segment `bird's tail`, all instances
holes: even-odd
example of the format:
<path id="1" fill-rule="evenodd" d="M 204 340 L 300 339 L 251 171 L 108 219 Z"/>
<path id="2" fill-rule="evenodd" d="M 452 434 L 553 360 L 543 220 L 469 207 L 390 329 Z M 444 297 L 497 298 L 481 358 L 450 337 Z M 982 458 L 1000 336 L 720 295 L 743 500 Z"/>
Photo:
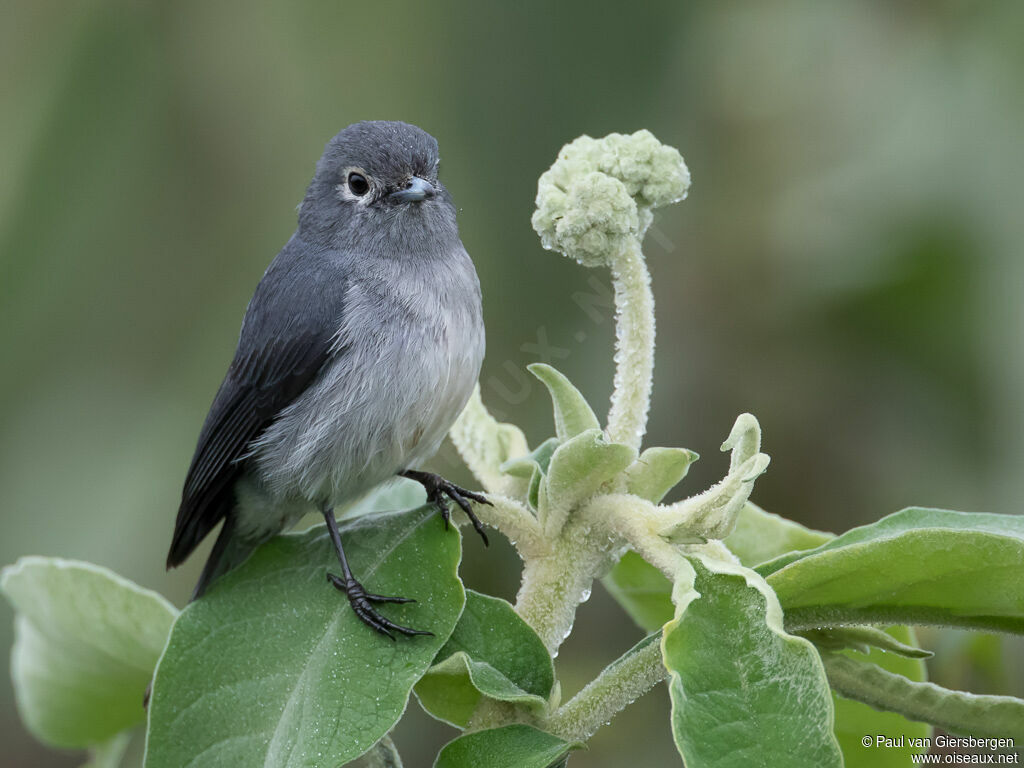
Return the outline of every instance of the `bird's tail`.
<path id="1" fill-rule="evenodd" d="M 230 514 L 225 517 L 223 526 L 213 547 L 190 599 L 193 601 L 201 597 L 218 578 L 243 562 L 254 550 L 259 543 L 245 541 L 236 535 L 235 514 Z"/>

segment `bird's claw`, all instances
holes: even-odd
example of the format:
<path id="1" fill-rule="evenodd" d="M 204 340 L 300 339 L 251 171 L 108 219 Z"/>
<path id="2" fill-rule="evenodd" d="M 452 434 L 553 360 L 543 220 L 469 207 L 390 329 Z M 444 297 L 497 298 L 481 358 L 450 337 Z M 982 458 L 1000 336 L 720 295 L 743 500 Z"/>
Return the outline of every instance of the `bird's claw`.
<path id="1" fill-rule="evenodd" d="M 346 594 L 356 616 L 364 623 L 379 633 L 395 640 L 394 631 L 409 636 L 433 636 L 433 632 L 417 630 L 394 623 L 376 611 L 371 603 L 393 603 L 400 604 L 417 602 L 413 599 L 409 598 L 379 595 L 366 592 L 362 585 L 354 579 L 344 579 L 332 573 L 327 573 L 327 580 L 337 589 Z"/>
<path id="2" fill-rule="evenodd" d="M 433 503 L 438 507 L 447 529 L 449 525 L 451 512 L 446 497 L 456 502 L 469 519 L 486 546 L 490 544 L 482 523 L 472 510 L 469 499 L 489 506 L 493 506 L 484 495 L 465 489 L 446 480 L 438 474 L 414 470 L 407 470 L 398 474 L 418 482 L 426 489 L 428 502 Z"/>
<path id="3" fill-rule="evenodd" d="M 428 501 L 435 503 L 441 512 L 447 530 L 451 514 L 446 497 L 456 502 L 469 519 L 477 533 L 481 536 L 485 546 L 489 546 L 489 541 L 483 525 L 472 509 L 468 499 L 491 506 L 490 502 L 481 494 L 465 489 L 439 478 L 440 481 L 435 488 L 428 492 Z"/>

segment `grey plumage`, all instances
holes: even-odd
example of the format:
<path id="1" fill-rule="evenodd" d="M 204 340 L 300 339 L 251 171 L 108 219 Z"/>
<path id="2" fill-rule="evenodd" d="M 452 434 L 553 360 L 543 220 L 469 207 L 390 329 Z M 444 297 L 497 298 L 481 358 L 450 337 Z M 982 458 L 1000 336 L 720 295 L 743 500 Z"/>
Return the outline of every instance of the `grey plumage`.
<path id="1" fill-rule="evenodd" d="M 471 393 L 485 350 L 479 283 L 473 265 L 460 240 L 450 195 L 437 178 L 438 157 L 436 141 L 417 127 L 397 122 L 366 122 L 349 126 L 328 143 L 300 208 L 298 229 L 267 270 L 246 310 L 235 357 L 209 411 L 183 490 L 168 566 L 180 564 L 221 520 L 226 521 L 195 592 L 198 597 L 214 579 L 243 560 L 256 546 L 310 512 L 348 503 L 402 471 L 412 469 L 433 454 Z"/>

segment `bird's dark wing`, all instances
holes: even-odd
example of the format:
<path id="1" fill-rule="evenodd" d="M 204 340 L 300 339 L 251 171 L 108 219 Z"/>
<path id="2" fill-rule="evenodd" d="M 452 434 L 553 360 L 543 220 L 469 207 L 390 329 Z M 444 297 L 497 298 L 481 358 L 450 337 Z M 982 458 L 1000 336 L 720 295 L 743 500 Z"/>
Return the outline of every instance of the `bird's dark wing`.
<path id="1" fill-rule="evenodd" d="M 233 485 L 241 470 L 238 460 L 245 454 L 248 445 L 267 427 L 277 414 L 304 391 L 330 356 L 331 339 L 309 328 L 283 337 L 270 338 L 265 345 L 248 350 L 239 350 L 215 399 L 201 433 L 185 483 L 167 563 L 170 568 L 183 562 L 229 510 L 233 502 Z"/>
<path id="2" fill-rule="evenodd" d="M 335 352 L 333 330 L 338 325 L 330 320 L 330 307 L 309 308 L 308 297 L 295 297 L 290 287 L 302 284 L 291 275 L 277 275 L 276 287 L 262 292 L 258 289 L 246 318 L 235 358 L 216 396 L 200 435 L 197 447 L 186 478 L 167 565 L 173 567 L 183 562 L 201 541 L 230 510 L 234 502 L 234 482 L 242 471 L 239 461 L 245 454 L 248 446 L 273 420 L 277 414 L 291 403 L 304 391 Z"/>

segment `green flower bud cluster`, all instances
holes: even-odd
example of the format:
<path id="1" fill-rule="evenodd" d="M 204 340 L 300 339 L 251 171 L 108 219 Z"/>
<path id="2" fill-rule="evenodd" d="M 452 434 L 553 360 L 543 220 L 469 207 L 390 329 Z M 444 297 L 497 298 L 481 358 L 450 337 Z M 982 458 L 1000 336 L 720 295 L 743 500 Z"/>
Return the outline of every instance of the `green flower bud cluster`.
<path id="1" fill-rule="evenodd" d="M 588 267 L 610 265 L 630 242 L 640 240 L 652 220 L 651 209 L 684 199 L 690 185 L 689 172 L 681 155 L 675 148 L 661 144 L 648 130 L 642 130 L 630 135 L 613 133 L 599 140 L 584 135 L 564 146 L 554 164 L 540 178 L 532 224 L 545 248 L 558 251 Z"/>

